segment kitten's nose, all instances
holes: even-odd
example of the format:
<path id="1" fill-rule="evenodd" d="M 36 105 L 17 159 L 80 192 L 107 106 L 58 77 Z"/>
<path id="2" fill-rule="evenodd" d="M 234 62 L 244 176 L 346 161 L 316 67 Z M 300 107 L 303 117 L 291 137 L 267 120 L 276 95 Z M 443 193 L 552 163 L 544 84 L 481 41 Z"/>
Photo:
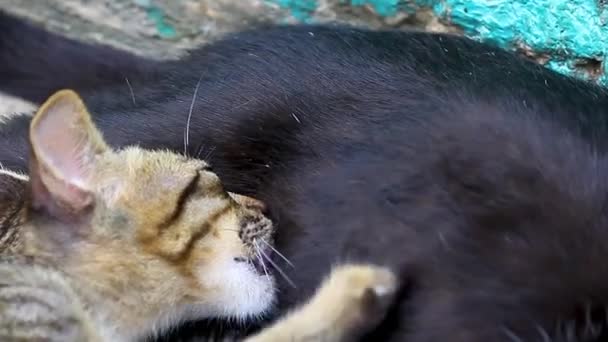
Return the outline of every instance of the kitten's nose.
<path id="1" fill-rule="evenodd" d="M 238 235 L 245 244 L 249 246 L 256 247 L 256 245 L 272 243 L 273 228 L 272 221 L 262 215 L 246 215 L 241 218 L 241 226 Z"/>

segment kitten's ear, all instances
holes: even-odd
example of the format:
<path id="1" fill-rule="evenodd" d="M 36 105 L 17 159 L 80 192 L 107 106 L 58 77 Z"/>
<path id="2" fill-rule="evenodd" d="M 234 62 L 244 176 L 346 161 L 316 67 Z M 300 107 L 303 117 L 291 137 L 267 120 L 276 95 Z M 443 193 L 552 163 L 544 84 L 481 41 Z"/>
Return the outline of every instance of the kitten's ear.
<path id="1" fill-rule="evenodd" d="M 101 135 L 92 122 L 91 118 L 84 104 L 78 95 L 70 90 L 62 90 L 50 97 L 41 107 L 32 120 L 30 128 L 30 145 L 31 149 L 30 164 L 31 193 L 32 207 L 38 210 L 43 210 L 59 220 L 69 220 L 76 219 L 92 206 L 94 198 L 91 190 L 90 177 L 94 167 L 96 156 L 109 149 Z"/>

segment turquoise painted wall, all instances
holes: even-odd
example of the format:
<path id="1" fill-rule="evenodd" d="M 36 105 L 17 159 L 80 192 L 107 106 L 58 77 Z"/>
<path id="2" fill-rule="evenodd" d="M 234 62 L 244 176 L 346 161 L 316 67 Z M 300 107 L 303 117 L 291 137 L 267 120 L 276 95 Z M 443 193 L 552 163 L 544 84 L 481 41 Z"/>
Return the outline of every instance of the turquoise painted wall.
<path id="1" fill-rule="evenodd" d="M 342 0 L 353 6 L 370 5 L 379 16 L 394 16 L 400 11 L 411 12 L 421 7 L 429 7 L 443 21 L 461 28 L 467 36 L 482 41 L 491 42 L 506 49 L 514 50 L 523 49 L 543 57 L 546 66 L 559 72 L 590 80 L 608 86 L 608 67 L 604 61 L 608 52 L 608 0 Z M 296 18 L 303 21 L 314 21 L 314 14 L 317 4 L 315 0 L 269 0 L 291 10 Z"/>

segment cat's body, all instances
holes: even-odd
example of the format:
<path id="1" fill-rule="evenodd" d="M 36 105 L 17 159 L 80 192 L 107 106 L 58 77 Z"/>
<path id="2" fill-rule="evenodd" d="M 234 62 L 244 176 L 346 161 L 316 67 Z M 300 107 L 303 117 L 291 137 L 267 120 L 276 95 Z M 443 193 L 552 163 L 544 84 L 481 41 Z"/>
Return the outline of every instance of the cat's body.
<path id="1" fill-rule="evenodd" d="M 86 82 L 70 76 L 79 71 L 62 72 L 67 66 L 36 58 L 3 59 L 0 75 L 14 69 L 13 83 L 0 84 L 0 89 L 34 100 L 58 84 L 82 91 L 110 145 L 137 144 L 183 151 L 186 139 L 189 155 L 207 157 L 230 190 L 255 196 L 268 204 L 278 223 L 277 247 L 296 267 L 284 268 L 298 289 L 280 281 L 279 305 L 282 310 L 307 299 L 334 263 L 359 260 L 392 267 L 411 285 L 398 300 L 390 317 L 370 338 L 389 341 L 593 341 L 605 335 L 605 309 L 608 305 L 608 271 L 604 265 L 608 250 L 604 203 L 607 190 L 605 157 L 608 95 L 601 88 L 559 75 L 503 51 L 460 38 L 420 33 L 374 32 L 357 29 L 301 26 L 263 29 L 237 34 L 194 52 L 185 60 L 157 65 L 145 75 L 120 63 L 103 77 L 116 81 L 95 90 L 95 67 L 71 52 L 57 53 L 90 76 Z M 23 169 L 25 145 L 19 140 L 28 119 L 17 119 L 6 124 L 0 133 L 0 146 L 12 146 L 0 154 L 0 160 L 7 168 Z M 0 35 L 0 56 L 7 45 L 18 50 L 22 34 Z M 38 50 L 53 49 L 52 40 L 43 44 Z M 24 35 L 34 29 L 19 28 Z"/>

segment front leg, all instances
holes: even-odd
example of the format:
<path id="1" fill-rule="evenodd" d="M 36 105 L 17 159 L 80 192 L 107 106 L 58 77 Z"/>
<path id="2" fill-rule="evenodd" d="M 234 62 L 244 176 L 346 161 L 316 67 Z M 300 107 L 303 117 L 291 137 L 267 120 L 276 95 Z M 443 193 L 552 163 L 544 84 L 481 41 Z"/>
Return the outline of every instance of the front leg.
<path id="1" fill-rule="evenodd" d="M 254 336 L 244 340 L 248 342 L 277 342 L 281 341 L 292 342 L 317 341 L 329 342 L 356 341 L 360 335 L 372 329 L 383 319 L 396 291 L 398 286 L 396 276 L 389 269 L 370 265 L 358 265 L 354 264 L 341 266 L 334 269 L 310 301 Z"/>

